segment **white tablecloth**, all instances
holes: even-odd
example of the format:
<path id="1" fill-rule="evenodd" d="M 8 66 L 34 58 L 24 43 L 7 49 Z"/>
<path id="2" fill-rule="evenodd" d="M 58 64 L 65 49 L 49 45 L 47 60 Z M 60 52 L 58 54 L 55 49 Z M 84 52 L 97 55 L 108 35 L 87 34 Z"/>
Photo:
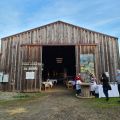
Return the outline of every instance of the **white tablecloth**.
<path id="1" fill-rule="evenodd" d="M 53 87 L 53 83 L 49 81 L 50 82 L 43 82 L 41 83 L 45 85 L 45 87 L 51 87 L 52 88 Z"/>
<path id="2" fill-rule="evenodd" d="M 119 97 L 118 88 L 117 89 L 117 84 L 110 84 L 112 89 L 113 90 L 110 90 L 108 91 L 109 95 L 109 97 Z M 103 94 L 103 89 L 102 85 L 98 85 L 99 87 L 98 86 L 99 90 L 99 98 L 104 97 L 105 97 L 104 92 Z"/>

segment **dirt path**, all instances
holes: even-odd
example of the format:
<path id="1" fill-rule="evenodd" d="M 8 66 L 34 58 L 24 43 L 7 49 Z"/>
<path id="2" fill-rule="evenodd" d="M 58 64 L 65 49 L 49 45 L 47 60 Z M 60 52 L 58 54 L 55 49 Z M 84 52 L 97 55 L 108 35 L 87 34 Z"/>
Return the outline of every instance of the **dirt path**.
<path id="1" fill-rule="evenodd" d="M 115 108 L 105 109 L 93 107 L 89 103 L 93 102 L 89 99 L 79 99 L 74 96 L 70 91 L 64 90 L 66 91 L 55 92 L 51 92 L 42 97 L 39 98 L 34 100 L 24 101 L 24 103 L 18 102 L 13 103 L 3 107 L 4 106 L 0 106 L 0 120 L 119 120 L 120 116 L 120 106 Z"/>

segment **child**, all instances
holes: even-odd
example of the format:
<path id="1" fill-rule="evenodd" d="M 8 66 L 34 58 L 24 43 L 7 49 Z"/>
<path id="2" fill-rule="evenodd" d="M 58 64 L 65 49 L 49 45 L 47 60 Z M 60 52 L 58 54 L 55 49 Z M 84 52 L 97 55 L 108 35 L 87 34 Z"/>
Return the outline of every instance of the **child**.
<path id="1" fill-rule="evenodd" d="M 98 98 L 99 98 L 99 85 L 96 84 L 95 89 L 95 97 Z"/>
<path id="2" fill-rule="evenodd" d="M 92 74 L 89 76 L 91 77 L 90 82 L 90 95 L 95 96 L 95 91 L 96 83 L 96 79 L 94 75 Z"/>
<path id="3" fill-rule="evenodd" d="M 79 75 L 75 77 L 76 83 L 76 96 L 81 95 L 81 85 L 80 85 L 82 82 L 80 74 Z"/>

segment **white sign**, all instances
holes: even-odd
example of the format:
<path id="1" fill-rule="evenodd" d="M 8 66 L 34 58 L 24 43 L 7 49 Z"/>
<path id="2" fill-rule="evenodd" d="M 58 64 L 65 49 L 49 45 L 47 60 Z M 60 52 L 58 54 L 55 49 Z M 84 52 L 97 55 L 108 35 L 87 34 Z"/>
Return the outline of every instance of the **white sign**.
<path id="1" fill-rule="evenodd" d="M 3 81 L 4 82 L 8 82 L 8 78 L 9 78 L 8 74 L 4 74 Z"/>
<path id="2" fill-rule="evenodd" d="M 24 67 L 24 70 L 37 70 L 37 67 L 33 66 L 28 66 L 30 67 Z"/>
<path id="3" fill-rule="evenodd" d="M 0 72 L 0 82 L 4 81 L 3 80 L 3 72 Z"/>
<path id="4" fill-rule="evenodd" d="M 34 66 L 38 65 L 42 65 L 42 63 L 36 62 L 23 62 L 22 65 L 25 66 L 33 65 L 31 66 L 36 65 Z"/>
<path id="5" fill-rule="evenodd" d="M 35 79 L 35 72 L 26 72 L 26 79 Z"/>

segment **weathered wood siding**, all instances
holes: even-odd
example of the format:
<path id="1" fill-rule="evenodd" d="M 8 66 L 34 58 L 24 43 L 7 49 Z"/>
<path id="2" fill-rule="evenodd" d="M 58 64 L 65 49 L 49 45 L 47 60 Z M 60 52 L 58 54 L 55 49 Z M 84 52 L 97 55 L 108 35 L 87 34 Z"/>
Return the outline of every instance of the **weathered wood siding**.
<path id="1" fill-rule="evenodd" d="M 27 31 L 14 35 L 8 37 L 2 38 L 2 49 L 1 64 L 0 68 L 6 73 L 9 73 L 9 89 L 11 89 L 10 84 L 13 78 L 14 80 L 15 78 L 15 86 L 17 90 L 25 89 L 23 88 L 26 86 L 21 86 L 23 82 L 24 82 L 22 77 L 21 79 L 22 74 L 21 65 L 23 61 L 29 62 L 30 61 L 36 61 L 43 62 L 41 61 L 42 51 L 42 45 L 75 45 L 76 51 L 76 73 L 80 72 L 79 67 L 80 67 L 79 58 L 81 51 L 85 50 L 90 51 L 95 49 L 96 61 L 96 72 L 99 79 L 101 74 L 101 73 L 107 71 L 110 73 L 110 80 L 113 81 L 115 80 L 115 71 L 118 67 L 118 63 L 119 57 L 118 59 L 119 54 L 118 45 L 118 39 L 114 37 L 103 34 L 75 26 L 70 24 L 58 21 L 58 22 L 53 23 L 37 28 Z M 84 47 L 80 47 L 83 45 L 89 45 L 91 49 L 87 49 Z M 31 45 L 35 45 L 31 47 L 30 48 Z M 24 47 L 20 46 L 24 45 Z M 29 46 L 27 49 L 27 45 Z M 38 78 L 41 79 L 41 78 L 42 77 Z"/>
<path id="2" fill-rule="evenodd" d="M 19 89 L 18 90 L 20 89 L 20 91 L 40 91 L 41 89 L 41 83 L 42 73 L 41 69 L 42 63 L 41 65 L 42 61 L 42 47 L 40 46 L 21 46 L 21 65 L 18 67 L 21 67 L 21 74 L 19 75 L 19 79 L 17 79 L 18 84 L 16 84 L 17 86 L 15 87 Z M 35 72 L 35 79 L 33 80 L 25 79 L 26 71 L 25 69 L 26 67 L 31 68 L 29 67 L 33 68 L 33 67 L 37 70 L 33 71 Z M 24 64 L 26 63 L 28 64 L 29 62 L 29 65 L 25 66 Z M 34 70 L 29 70 L 32 71 Z"/>

